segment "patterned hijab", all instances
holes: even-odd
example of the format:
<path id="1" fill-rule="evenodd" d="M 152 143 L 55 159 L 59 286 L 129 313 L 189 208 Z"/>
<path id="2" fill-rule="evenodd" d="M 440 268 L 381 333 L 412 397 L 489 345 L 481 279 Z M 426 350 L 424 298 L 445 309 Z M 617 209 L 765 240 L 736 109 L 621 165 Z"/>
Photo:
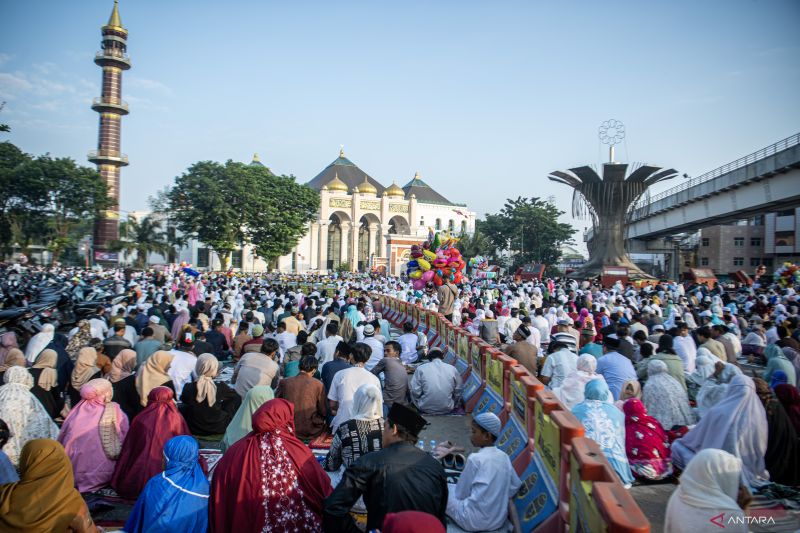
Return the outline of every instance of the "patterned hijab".
<path id="1" fill-rule="evenodd" d="M 71 359 L 74 360 L 79 356 L 81 349 L 89 345 L 92 337 L 90 322 L 87 320 L 82 320 L 77 323 L 78 330 L 72 337 L 67 345 L 66 350 Z"/>
<path id="2" fill-rule="evenodd" d="M 639 399 L 633 398 L 624 402 L 626 451 L 631 468 L 638 476 L 654 480 L 662 479 L 672 473 L 671 456 L 668 437 L 658 420 L 648 415 L 645 406 Z"/>

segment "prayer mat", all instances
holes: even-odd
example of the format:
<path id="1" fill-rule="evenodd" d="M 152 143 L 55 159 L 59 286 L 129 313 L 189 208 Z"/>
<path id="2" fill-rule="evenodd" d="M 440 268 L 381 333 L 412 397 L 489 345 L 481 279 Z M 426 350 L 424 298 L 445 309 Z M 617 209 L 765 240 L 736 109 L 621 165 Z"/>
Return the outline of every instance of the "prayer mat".
<path id="1" fill-rule="evenodd" d="M 754 494 L 750 505 L 747 511 L 748 516 L 758 518 L 765 518 L 760 522 L 751 522 L 748 526 L 752 532 L 783 531 L 797 531 L 800 527 L 800 512 L 796 509 L 800 508 L 800 502 L 797 491 L 792 488 L 777 484 L 770 484 Z"/>
<path id="2" fill-rule="evenodd" d="M 214 470 L 219 461 L 223 455 L 221 450 L 217 449 L 205 448 L 201 448 L 199 451 L 200 458 L 205 461 L 209 480 L 211 479 Z"/>
<path id="3" fill-rule="evenodd" d="M 113 503 L 119 503 L 134 504 L 136 500 L 130 500 L 120 497 L 111 487 L 107 486 L 90 493 L 84 493 L 84 498 L 87 502 L 87 506 L 91 506 L 92 504 Z"/>
<path id="4" fill-rule="evenodd" d="M 310 441 L 308 445 L 312 450 L 317 449 L 323 449 L 325 450 L 330 449 L 332 443 L 333 437 L 331 434 L 326 433 Z"/>

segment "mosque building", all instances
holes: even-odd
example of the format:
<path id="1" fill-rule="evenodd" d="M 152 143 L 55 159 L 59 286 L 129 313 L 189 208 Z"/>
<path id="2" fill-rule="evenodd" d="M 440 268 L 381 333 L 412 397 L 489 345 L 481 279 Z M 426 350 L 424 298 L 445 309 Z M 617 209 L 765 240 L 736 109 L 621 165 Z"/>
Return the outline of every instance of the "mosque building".
<path id="1" fill-rule="evenodd" d="M 279 258 L 277 265 L 269 265 L 254 255 L 251 245 L 233 252 L 232 267 L 246 271 L 261 271 L 272 267 L 287 272 L 330 272 L 344 269 L 352 271 L 385 270 L 392 274 L 400 274 L 409 258 L 411 245 L 425 241 L 430 228 L 441 231 L 448 230 L 455 236 L 474 233 L 476 214 L 463 204 L 453 203 L 423 181 L 418 173 L 402 187 L 394 183 L 386 187 L 357 166 L 340 151 L 339 156 L 305 185 L 320 191 L 320 208 L 316 219 L 309 224 L 308 232 L 301 238 L 291 253 Z M 221 270 L 219 259 L 213 251 L 193 240 L 180 253 L 180 259 L 202 269 Z M 256 154 L 250 165 L 263 165 Z"/>

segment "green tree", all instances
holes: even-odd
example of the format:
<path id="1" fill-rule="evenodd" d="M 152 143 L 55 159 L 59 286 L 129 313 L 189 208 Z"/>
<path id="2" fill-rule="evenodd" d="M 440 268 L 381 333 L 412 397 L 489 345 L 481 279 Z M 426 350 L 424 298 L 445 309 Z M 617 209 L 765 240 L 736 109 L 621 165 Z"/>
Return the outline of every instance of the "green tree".
<path id="1" fill-rule="evenodd" d="M 482 256 L 490 255 L 494 252 L 492 245 L 478 227 L 472 235 L 463 233 L 458 237 L 458 241 L 455 246 L 461 253 L 463 257 L 467 260 L 473 257 L 481 255 Z"/>
<path id="2" fill-rule="evenodd" d="M 167 256 L 172 248 L 167 242 L 165 234 L 161 230 L 161 222 L 152 216 L 146 216 L 140 221 L 135 218 L 130 217 L 120 224 L 120 231 L 121 239 L 112 243 L 112 249 L 119 251 L 124 251 L 129 254 L 136 253 L 134 264 L 137 268 L 144 268 L 148 257 L 150 253 L 156 253 Z"/>
<path id="3" fill-rule="evenodd" d="M 77 165 L 71 158 L 53 158 L 47 155 L 34 158 L 24 153 L 11 143 L 4 142 L 0 144 L 0 248 L 7 253 L 13 243 L 19 243 L 24 249 L 36 241 L 45 244 L 53 254 L 53 260 L 57 261 L 65 248 L 74 244 L 81 236 L 78 230 L 93 220 L 99 211 L 109 206 L 106 188 L 99 175 L 94 169 Z"/>
<path id="4" fill-rule="evenodd" d="M 514 267 L 530 262 L 539 262 L 552 265 L 560 260 L 560 245 L 572 242 L 572 235 L 577 231 L 568 224 L 558 222 L 558 217 L 564 214 L 552 204 L 535 197 L 529 198 L 518 197 L 517 199 L 508 199 L 499 213 L 486 215 L 486 219 L 480 226 L 492 248 L 498 251 L 514 251 L 509 266 Z"/>
<path id="5" fill-rule="evenodd" d="M 315 190 L 297 183 L 294 176 L 276 176 L 271 174 L 262 177 L 258 198 L 257 219 L 249 222 L 247 228 L 250 240 L 254 244 L 256 254 L 269 262 L 277 259 L 281 256 L 290 253 L 292 249 L 308 230 L 308 223 L 314 219 L 319 208 L 319 193 Z"/>
<path id="6" fill-rule="evenodd" d="M 166 187 L 149 198 L 149 204 L 152 211 L 153 215 L 164 221 L 164 228 L 163 235 L 168 247 L 166 251 L 166 255 L 168 263 L 175 263 L 177 258 L 177 252 L 179 248 L 187 244 L 187 239 L 179 232 L 169 204 L 169 199 L 170 187 Z"/>
<path id="7" fill-rule="evenodd" d="M 212 248 L 219 256 L 224 268 L 228 267 L 232 251 L 246 244 L 254 244 L 257 255 L 269 261 L 289 252 L 303 234 L 319 206 L 318 192 L 296 183 L 293 176 L 275 176 L 267 167 L 247 165 L 229 160 L 224 164 L 208 161 L 196 163 L 175 180 L 175 184 L 166 195 L 177 227 L 186 237 L 195 238 Z"/>

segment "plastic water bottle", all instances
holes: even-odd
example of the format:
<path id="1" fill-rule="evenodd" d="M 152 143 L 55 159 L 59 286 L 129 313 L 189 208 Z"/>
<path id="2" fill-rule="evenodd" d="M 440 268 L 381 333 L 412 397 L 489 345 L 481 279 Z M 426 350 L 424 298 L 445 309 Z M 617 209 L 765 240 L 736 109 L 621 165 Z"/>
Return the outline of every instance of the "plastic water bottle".
<path id="1" fill-rule="evenodd" d="M 430 440 L 430 449 L 429 451 L 432 456 L 435 452 L 436 445 L 436 441 L 434 440 Z"/>
<path id="2" fill-rule="evenodd" d="M 424 442 L 421 440 L 419 440 L 417 444 L 417 448 L 424 451 Z"/>

